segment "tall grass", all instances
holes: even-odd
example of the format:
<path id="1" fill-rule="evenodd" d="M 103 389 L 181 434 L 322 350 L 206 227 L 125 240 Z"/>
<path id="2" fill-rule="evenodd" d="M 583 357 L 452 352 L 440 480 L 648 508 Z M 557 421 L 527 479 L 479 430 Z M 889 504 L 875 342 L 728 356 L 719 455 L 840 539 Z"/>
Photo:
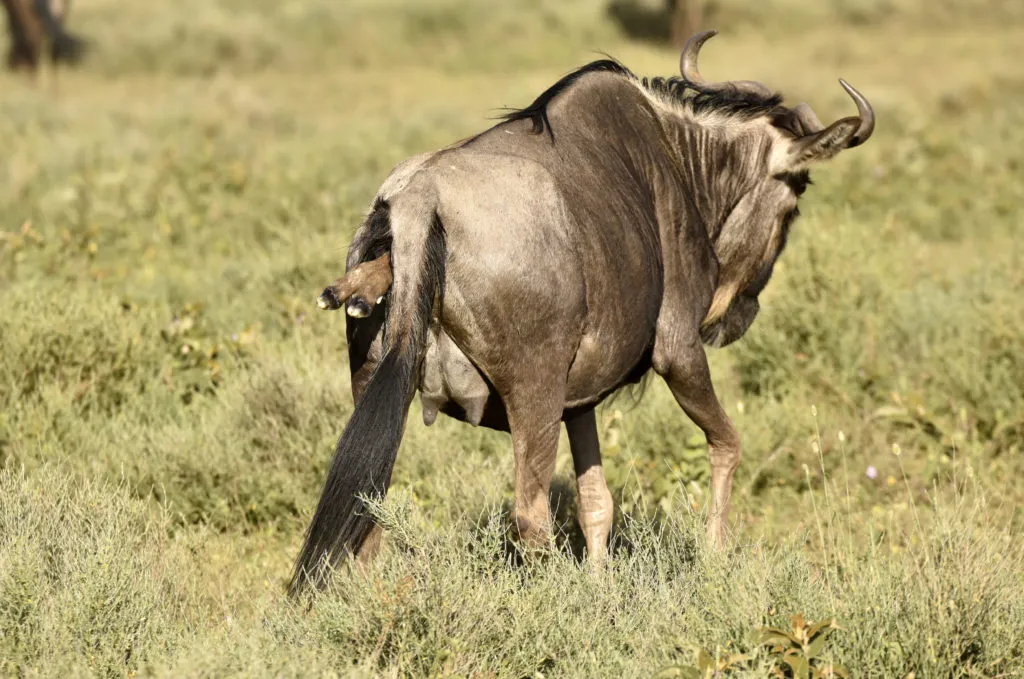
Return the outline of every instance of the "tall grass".
<path id="1" fill-rule="evenodd" d="M 931 506 L 929 525 L 913 530 L 910 549 L 890 552 L 887 538 L 871 545 L 848 541 L 850 514 L 828 500 L 819 507 L 824 553 L 804 546 L 800 535 L 776 543 L 742 540 L 728 553 L 709 553 L 703 546 L 703 517 L 680 509 L 656 520 L 634 518 L 622 523 L 610 564 L 596 569 L 564 550 L 524 563 L 510 556 L 502 513 L 494 506 L 437 527 L 407 492 L 400 492 L 377 511 L 391 530 L 391 546 L 369 571 L 341 571 L 308 612 L 284 600 L 277 588 L 255 588 L 251 623 L 224 612 L 205 587 L 204 532 L 174 532 L 169 519 L 118 486 L 80 482 L 57 466 L 33 473 L 2 472 L 0 518 L 4 538 L 0 572 L 3 668 L 14 674 L 280 674 L 380 673 L 407 676 L 606 676 L 649 676 L 662 667 L 690 663 L 697 648 L 718 648 L 751 656 L 735 676 L 763 676 L 776 662 L 754 633 L 765 626 L 785 626 L 794 611 L 813 619 L 835 619 L 841 627 L 820 656 L 852 668 L 857 676 L 902 676 L 913 668 L 919 676 L 1010 676 L 1018 670 L 1024 631 L 1024 604 L 1019 596 L 1021 545 L 1010 533 L 984 520 L 984 502 L 972 483 L 952 504 Z"/>

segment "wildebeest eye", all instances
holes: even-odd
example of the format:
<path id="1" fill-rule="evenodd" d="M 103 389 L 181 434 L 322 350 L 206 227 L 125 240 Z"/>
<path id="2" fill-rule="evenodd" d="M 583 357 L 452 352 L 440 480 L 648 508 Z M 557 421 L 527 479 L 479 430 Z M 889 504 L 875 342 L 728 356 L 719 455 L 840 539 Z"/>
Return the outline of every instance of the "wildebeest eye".
<path id="1" fill-rule="evenodd" d="M 778 178 L 787 184 L 798 198 L 806 191 L 807 186 L 812 183 L 808 170 L 802 170 L 797 172 L 785 173 Z"/>

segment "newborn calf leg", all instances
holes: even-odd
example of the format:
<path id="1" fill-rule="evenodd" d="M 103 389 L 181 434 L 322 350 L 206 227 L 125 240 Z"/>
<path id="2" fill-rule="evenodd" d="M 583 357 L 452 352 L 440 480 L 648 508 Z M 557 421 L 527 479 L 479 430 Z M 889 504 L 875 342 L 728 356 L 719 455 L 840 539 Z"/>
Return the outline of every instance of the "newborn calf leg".
<path id="1" fill-rule="evenodd" d="M 359 264 L 324 289 L 316 301 L 320 309 L 335 310 L 344 305 L 348 315 L 357 318 L 363 318 L 369 316 L 375 306 L 380 303 L 392 284 L 392 275 L 390 263 L 390 254 L 388 253 L 377 259 Z"/>

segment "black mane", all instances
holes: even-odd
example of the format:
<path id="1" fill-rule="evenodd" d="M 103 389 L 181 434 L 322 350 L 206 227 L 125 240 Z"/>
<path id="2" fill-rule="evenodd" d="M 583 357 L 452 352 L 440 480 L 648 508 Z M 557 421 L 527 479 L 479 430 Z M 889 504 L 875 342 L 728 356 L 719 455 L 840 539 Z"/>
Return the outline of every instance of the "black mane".
<path id="1" fill-rule="evenodd" d="M 609 58 L 592 62 L 564 76 L 540 95 L 528 107 L 513 110 L 500 117 L 506 122 L 524 120 L 531 120 L 534 134 L 542 134 L 546 129 L 553 142 L 554 136 L 547 114 L 547 107 L 553 99 L 572 85 L 582 76 L 594 72 L 607 72 L 621 75 L 639 82 L 648 91 L 686 105 L 695 113 L 715 111 L 747 120 L 777 112 L 782 104 L 783 98 L 781 94 L 766 96 L 745 92 L 703 92 L 697 89 L 687 80 L 678 76 L 671 77 L 639 78 L 626 67 L 617 61 Z"/>
<path id="2" fill-rule="evenodd" d="M 691 111 L 697 114 L 714 111 L 748 120 L 775 112 L 782 105 L 783 95 L 776 93 L 766 97 L 750 92 L 730 91 L 702 92 L 681 76 L 668 77 L 642 78 L 641 83 L 648 90 L 679 102 L 687 103 Z"/>

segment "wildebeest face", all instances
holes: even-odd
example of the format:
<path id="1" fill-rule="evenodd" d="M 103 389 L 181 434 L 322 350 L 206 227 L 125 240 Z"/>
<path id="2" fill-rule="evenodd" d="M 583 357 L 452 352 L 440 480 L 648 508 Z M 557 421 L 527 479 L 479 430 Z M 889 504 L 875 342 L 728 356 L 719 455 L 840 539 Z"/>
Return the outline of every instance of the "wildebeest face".
<path id="1" fill-rule="evenodd" d="M 799 214 L 797 202 L 811 182 L 807 165 L 834 157 L 841 150 L 860 143 L 872 132 L 873 116 L 869 113 L 861 118 L 845 118 L 825 129 L 807 103 L 793 108 L 780 107 L 771 116 L 773 126 L 781 136 L 773 143 L 771 173 L 745 199 L 749 204 L 742 219 L 734 219 L 733 233 L 717 244 L 717 255 L 733 261 L 723 290 L 715 293 L 719 309 L 713 307 L 701 330 L 702 341 L 711 346 L 723 347 L 742 337 L 752 324 L 760 309 L 758 297 L 771 277 L 775 263 L 785 247 L 790 227 Z M 864 114 L 863 98 L 844 82 L 844 86 Z M 721 307 L 726 299 L 728 305 L 723 311 Z M 741 199 L 737 210 L 745 203 Z"/>
<path id="2" fill-rule="evenodd" d="M 830 159 L 843 150 L 860 145 L 872 135 L 875 118 L 871 106 L 860 93 L 840 78 L 840 83 L 857 106 L 858 116 L 843 118 L 825 127 L 806 102 L 791 108 L 782 105 L 782 98 L 763 84 L 752 81 L 708 82 L 697 67 L 699 49 L 716 31 L 706 31 L 688 39 L 680 58 L 680 70 L 684 84 L 697 92 L 697 104 L 717 102 L 717 108 L 735 111 L 731 124 L 719 125 L 727 141 L 718 144 L 724 151 L 715 157 L 724 160 L 716 171 L 720 178 L 710 183 L 716 195 L 730 206 L 720 225 L 716 218 L 711 230 L 714 252 L 719 264 L 717 288 L 700 330 L 704 342 L 721 347 L 741 337 L 759 311 L 758 297 L 771 276 L 774 264 L 785 245 L 790 225 L 797 215 L 797 201 L 809 183 L 808 166 Z"/>
<path id="3" fill-rule="evenodd" d="M 784 250 L 791 226 L 799 214 L 797 203 L 811 183 L 807 164 L 832 157 L 837 152 L 835 139 L 830 134 L 824 135 L 820 125 L 813 131 L 809 123 L 802 119 L 798 107 L 776 115 L 776 127 L 782 135 L 774 141 L 769 172 L 754 188 L 741 198 L 727 220 L 716 243 L 716 253 L 722 266 L 720 282 L 715 301 L 719 306 L 713 306 L 701 330 L 702 341 L 711 346 L 722 347 L 738 340 L 749 329 L 760 309 L 758 297 L 771 278 L 775 263 Z M 848 136 L 857 127 L 851 122 L 842 127 L 842 135 Z M 803 115 L 814 116 L 808 107 Z"/>
<path id="4" fill-rule="evenodd" d="M 786 245 L 790 226 L 798 215 L 797 201 L 809 182 L 808 172 L 803 171 L 767 178 L 739 204 L 748 202 L 751 206 L 741 220 L 734 214 L 730 216 L 732 232 L 720 237 L 717 249 L 720 258 L 725 256 L 732 269 L 722 272 L 732 280 L 721 281 L 734 289 L 729 299 L 727 308 L 715 318 L 709 318 L 701 329 L 701 339 L 705 344 L 716 347 L 726 346 L 742 337 L 754 321 L 760 309 L 758 298 L 770 279 L 776 262 Z"/>

